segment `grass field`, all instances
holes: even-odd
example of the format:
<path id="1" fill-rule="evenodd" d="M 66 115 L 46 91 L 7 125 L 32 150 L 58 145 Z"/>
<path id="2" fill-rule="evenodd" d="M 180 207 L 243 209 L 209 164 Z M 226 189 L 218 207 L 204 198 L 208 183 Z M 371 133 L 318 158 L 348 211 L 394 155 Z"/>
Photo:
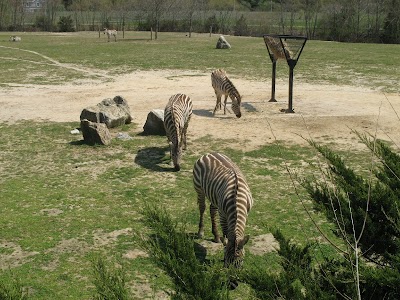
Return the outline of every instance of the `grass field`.
<path id="1" fill-rule="evenodd" d="M 228 51 L 215 50 L 217 35 L 196 34 L 190 39 L 183 33 L 159 33 L 158 40 L 150 40 L 150 32 L 126 32 L 124 40 L 120 31 L 118 43 L 107 43 L 105 35 L 101 32 L 100 39 L 97 32 L 82 32 L 66 34 L 21 33 L 22 43 L 12 43 L 8 41 L 10 34 L 0 33 L 1 59 L 2 70 L 0 77 L 0 84 L 25 83 L 39 84 L 52 83 L 61 83 L 87 77 L 98 77 L 100 70 L 109 74 L 122 74 L 137 70 L 160 69 L 178 69 L 208 71 L 222 64 L 229 73 L 256 79 L 271 77 L 271 64 L 268 53 L 262 38 L 240 37 L 229 36 L 228 40 L 233 47 Z M 388 92 L 399 92 L 398 80 L 400 73 L 397 62 L 400 45 L 366 44 L 359 44 L 313 41 L 308 41 L 295 69 L 295 78 L 308 82 L 357 85 L 382 90 Z M 62 68 L 53 61 L 36 53 L 49 57 L 61 63 L 99 71 L 85 73 L 66 68 Z M 285 78 L 288 74 L 288 67 L 282 60 L 278 65 L 278 77 Z M 17 52 L 14 48 L 21 49 Z"/>
<path id="2" fill-rule="evenodd" d="M 168 277 L 156 267 L 140 248 L 140 236 L 149 233 L 142 221 L 141 209 L 147 204 L 162 206 L 177 220 L 185 224 L 189 233 L 197 233 L 198 212 L 195 193 L 192 184 L 191 167 L 205 148 L 224 152 L 236 162 L 246 176 L 255 200 L 246 231 L 252 238 L 269 233 L 272 228 L 280 228 L 283 234 L 300 244 L 322 239 L 301 205 L 300 198 L 312 211 L 312 205 L 303 189 L 295 190 L 285 167 L 289 168 L 301 178 L 320 175 L 316 155 L 312 148 L 277 142 L 250 151 L 240 151 L 230 145 L 236 141 L 224 140 L 220 141 L 209 137 L 193 139 L 183 159 L 185 167 L 179 172 L 172 172 L 165 137 L 137 135 L 139 124 L 127 125 L 120 129 L 135 136 L 131 141 L 115 140 L 108 147 L 88 146 L 68 132 L 80 123 L 63 123 L 22 121 L 12 125 L 0 123 L 0 261 L 0 281 L 7 283 L 16 278 L 29 290 L 29 299 L 90 299 L 94 293 L 92 262 L 94 257 L 100 255 L 113 265 L 122 265 L 127 274 L 127 282 L 134 299 L 159 299 L 172 289 L 172 284 Z M 126 38 L 116 43 L 108 43 L 103 35 L 85 32 L 69 34 L 35 34 L 21 33 L 22 43 L 8 43 L 9 34 L 0 33 L 0 87 L 5 89 L 21 84 L 54 84 L 92 78 L 107 80 L 114 75 L 139 70 L 160 69 L 211 70 L 222 60 L 230 73 L 251 78 L 270 78 L 271 65 L 261 38 L 228 37 L 234 48 L 226 52 L 215 50 L 216 36 L 196 35 L 190 39 L 183 34 L 160 33 L 157 41 L 149 41 L 149 33 L 126 32 Z M 309 40 L 294 75 L 302 81 L 366 86 L 399 93 L 399 86 L 395 84 L 400 76 L 396 58 L 400 45 L 345 44 Z M 360 169 L 367 165 L 368 152 L 341 153 Z M 277 255 L 271 253 L 262 258 L 249 252 L 246 256 L 245 265 L 265 263 L 264 258 L 273 266 Z M 241 285 L 231 293 L 232 299 L 253 299 L 248 287 Z M 314 219 L 333 240 L 332 227 L 320 214 L 313 212 Z M 334 255 L 334 251 L 324 242 L 315 247 L 316 260 L 322 255 Z M 280 61 L 279 76 L 287 76 L 287 67 Z M 222 260 L 222 247 L 216 252 L 207 255 Z M 206 230 L 206 239 L 212 239 L 211 230 Z"/>

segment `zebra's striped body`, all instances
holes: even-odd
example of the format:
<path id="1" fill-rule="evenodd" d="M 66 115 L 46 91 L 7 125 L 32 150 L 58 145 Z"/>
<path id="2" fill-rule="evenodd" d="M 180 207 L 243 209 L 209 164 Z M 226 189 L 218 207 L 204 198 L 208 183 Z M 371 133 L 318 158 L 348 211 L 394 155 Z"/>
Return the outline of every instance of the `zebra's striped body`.
<path id="1" fill-rule="evenodd" d="M 183 94 L 176 94 L 170 98 L 168 103 L 165 108 L 164 113 L 164 125 L 169 143 L 170 147 L 171 158 L 173 162 L 176 171 L 180 171 L 180 163 L 182 154 L 182 150 L 185 150 L 187 146 L 186 136 L 189 123 L 192 113 L 192 103 L 191 99 L 187 96 Z"/>
<path id="2" fill-rule="evenodd" d="M 116 43 L 117 39 L 117 30 L 110 30 L 106 28 L 104 28 L 104 34 L 107 34 L 108 40 L 109 43 L 110 41 L 110 37 L 113 36 L 115 40 Z"/>
<path id="3" fill-rule="evenodd" d="M 198 234 L 200 238 L 204 236 L 204 222 L 205 200 L 206 196 L 210 201 L 210 211 L 212 226 L 212 232 L 214 236 L 214 242 L 224 241 L 225 249 L 225 254 L 224 261 L 226 267 L 232 264 L 238 267 L 241 265 L 244 255 L 244 246 L 250 237 L 244 234 L 248 214 L 253 204 L 253 199 L 251 193 L 244 176 L 238 167 L 225 155 L 218 153 L 211 153 L 203 156 L 196 161 L 193 170 L 193 177 L 194 187 L 197 193 L 198 202 L 200 213 L 199 229 Z M 223 239 L 220 238 L 216 218 L 217 212 L 219 215 L 220 223 L 223 233 Z"/>
<path id="4" fill-rule="evenodd" d="M 214 89 L 217 99 L 216 105 L 212 114 L 215 115 L 216 110 L 222 108 L 221 101 L 222 95 L 226 96 L 225 97 L 224 104 L 224 114 L 226 114 L 226 106 L 228 95 L 232 101 L 232 109 L 236 116 L 236 117 L 241 118 L 240 104 L 241 106 L 241 97 L 239 93 L 231 81 L 227 76 L 226 72 L 222 69 L 218 69 L 213 71 L 211 75 L 212 86 Z"/>

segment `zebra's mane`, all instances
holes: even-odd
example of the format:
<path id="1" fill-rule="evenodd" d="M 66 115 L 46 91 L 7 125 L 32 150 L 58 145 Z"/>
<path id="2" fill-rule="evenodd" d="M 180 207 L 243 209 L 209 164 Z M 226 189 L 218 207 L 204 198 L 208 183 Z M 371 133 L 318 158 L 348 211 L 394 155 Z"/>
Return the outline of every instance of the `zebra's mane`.
<path id="1" fill-rule="evenodd" d="M 229 88 L 228 93 L 231 98 L 231 99 L 236 101 L 237 99 L 235 98 L 240 98 L 240 95 L 238 91 L 232 81 L 226 76 L 224 79 L 225 80 L 231 85 L 232 89 L 230 89 Z M 235 97 L 232 97 L 233 96 Z"/>
<path id="2" fill-rule="evenodd" d="M 238 193 L 239 183 L 238 178 L 238 174 L 235 168 L 227 168 L 225 165 L 224 167 L 228 170 L 228 174 L 232 175 L 234 178 L 234 184 L 235 182 L 234 189 L 234 198 L 233 202 L 235 206 L 235 208 L 234 212 L 235 216 L 234 216 L 236 221 L 234 225 L 234 229 L 233 236 L 235 239 L 236 241 L 236 231 L 238 223 L 237 221 L 238 213 L 238 207 L 237 203 Z M 236 249 L 236 246 L 235 247 Z"/>
<path id="3" fill-rule="evenodd" d="M 234 227 L 235 233 L 235 241 L 236 239 L 236 231 L 238 223 L 238 207 L 237 203 L 238 193 L 238 189 L 239 185 L 238 180 L 238 176 L 236 170 L 232 169 L 235 180 L 234 202 L 235 206 L 235 221 L 236 219 L 235 225 L 235 229 Z M 236 242 L 235 244 L 235 250 L 236 248 Z"/>
<path id="4" fill-rule="evenodd" d="M 176 132 L 175 136 L 176 134 L 177 144 L 175 146 L 179 148 L 180 138 L 180 136 L 177 125 L 175 113 L 175 103 L 172 103 L 171 108 L 171 116 L 174 126 L 174 128 Z"/>

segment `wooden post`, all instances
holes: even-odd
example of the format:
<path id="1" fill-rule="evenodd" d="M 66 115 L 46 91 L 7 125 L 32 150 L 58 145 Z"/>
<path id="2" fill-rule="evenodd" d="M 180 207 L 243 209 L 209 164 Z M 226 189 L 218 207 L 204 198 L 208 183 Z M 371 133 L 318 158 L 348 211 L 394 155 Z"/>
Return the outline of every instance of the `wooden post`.
<path id="1" fill-rule="evenodd" d="M 153 28 L 151 26 L 151 40 L 153 40 Z"/>
<path id="2" fill-rule="evenodd" d="M 211 37 L 212 31 L 212 24 L 210 27 L 210 32 L 209 36 Z"/>
<path id="3" fill-rule="evenodd" d="M 100 40 L 100 25 L 98 25 L 98 30 L 99 38 Z"/>

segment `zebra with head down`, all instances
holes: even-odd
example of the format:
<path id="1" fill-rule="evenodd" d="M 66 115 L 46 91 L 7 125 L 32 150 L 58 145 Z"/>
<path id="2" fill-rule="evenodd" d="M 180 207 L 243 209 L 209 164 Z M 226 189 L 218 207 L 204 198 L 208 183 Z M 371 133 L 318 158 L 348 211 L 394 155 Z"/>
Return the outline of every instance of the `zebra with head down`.
<path id="1" fill-rule="evenodd" d="M 240 108 L 241 102 L 241 96 L 232 82 L 228 77 L 226 73 L 223 69 L 218 69 L 213 71 L 211 75 L 212 86 L 214 89 L 217 99 L 216 105 L 212 114 L 215 115 L 216 110 L 222 106 L 221 101 L 222 95 L 226 96 L 225 97 L 224 104 L 224 114 L 226 114 L 226 106 L 228 95 L 232 101 L 232 109 L 238 119 L 241 117 L 241 112 Z"/>
<path id="2" fill-rule="evenodd" d="M 192 113 L 192 103 L 191 99 L 187 96 L 183 94 L 175 94 L 170 98 L 168 103 L 165 108 L 164 113 L 164 125 L 170 148 L 170 152 L 172 161 L 174 165 L 176 171 L 180 171 L 180 163 L 182 154 L 182 150 L 186 150 L 187 144 L 187 137 L 186 139 L 187 130 Z"/>
<path id="3" fill-rule="evenodd" d="M 116 43 L 117 39 L 117 30 L 110 30 L 106 28 L 104 28 L 104 34 L 107 34 L 108 40 L 109 43 L 110 41 L 110 37 L 113 36 L 115 40 Z"/>
<path id="4" fill-rule="evenodd" d="M 249 235 L 244 234 L 248 214 L 253 204 L 253 199 L 248 185 L 244 176 L 235 163 L 225 155 L 220 153 L 211 153 L 202 156 L 196 162 L 193 169 L 193 181 L 195 190 L 197 193 L 197 199 L 200 212 L 200 216 L 198 236 L 202 238 L 204 234 L 204 226 L 205 198 L 210 199 L 210 211 L 212 226 L 212 232 L 214 236 L 214 242 L 222 241 L 225 247 L 224 263 L 227 268 L 231 265 L 239 268 L 242 264 L 244 256 L 244 245 L 249 241 Z M 217 214 L 219 215 L 220 223 L 223 234 L 222 238 L 218 233 Z"/>

